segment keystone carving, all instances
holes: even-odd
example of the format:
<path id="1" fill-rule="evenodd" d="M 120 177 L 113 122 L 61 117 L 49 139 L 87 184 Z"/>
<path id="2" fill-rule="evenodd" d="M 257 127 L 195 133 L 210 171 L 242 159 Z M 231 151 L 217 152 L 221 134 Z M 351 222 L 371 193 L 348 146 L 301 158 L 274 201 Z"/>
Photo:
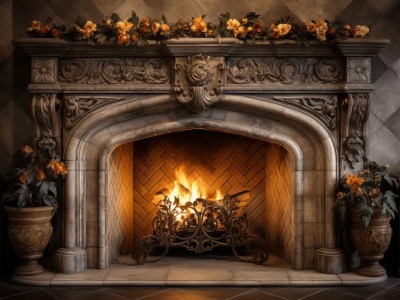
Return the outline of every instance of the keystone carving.
<path id="1" fill-rule="evenodd" d="M 289 104 L 295 105 L 311 112 L 315 115 L 319 117 L 330 129 L 334 130 L 337 126 L 337 111 L 338 101 L 336 96 L 316 97 L 295 97 L 274 97 L 275 100 L 279 100 L 285 102 Z"/>
<path id="2" fill-rule="evenodd" d="M 346 117 L 344 127 L 344 134 L 343 151 L 344 159 L 350 164 L 353 169 L 357 169 L 357 164 L 363 162 L 365 158 L 365 149 L 366 145 L 365 141 L 366 129 L 365 130 L 369 109 L 369 94 L 359 93 L 361 94 L 348 94 L 342 105 L 346 111 Z"/>
<path id="3" fill-rule="evenodd" d="M 227 73 L 228 83 L 235 84 L 251 84 L 274 83 L 279 83 L 288 85 L 292 84 L 309 83 L 332 83 L 343 82 L 344 78 L 343 73 L 343 65 L 342 60 L 338 59 L 295 58 L 283 58 L 279 59 L 273 58 L 243 58 L 237 59 L 233 58 L 228 61 Z"/>
<path id="4" fill-rule="evenodd" d="M 171 64 L 169 60 L 156 58 L 82 58 L 61 60 L 59 64 L 59 72 L 58 77 L 59 81 L 74 84 L 164 84 L 170 82 Z"/>
<path id="5" fill-rule="evenodd" d="M 60 102 L 55 94 L 34 94 L 32 101 L 32 109 L 34 120 L 35 137 L 36 145 L 41 151 L 45 151 L 53 155 L 59 154 L 61 145 L 61 117 Z"/>
<path id="6" fill-rule="evenodd" d="M 190 106 L 192 111 L 199 113 L 205 110 L 208 106 L 212 106 L 220 100 L 223 92 L 223 81 L 222 77 L 225 65 L 224 64 L 224 57 L 212 57 L 199 55 L 185 58 L 179 57 L 176 58 L 176 62 L 174 67 L 176 72 L 175 85 L 175 90 L 177 93 L 177 98 L 180 103 Z"/>

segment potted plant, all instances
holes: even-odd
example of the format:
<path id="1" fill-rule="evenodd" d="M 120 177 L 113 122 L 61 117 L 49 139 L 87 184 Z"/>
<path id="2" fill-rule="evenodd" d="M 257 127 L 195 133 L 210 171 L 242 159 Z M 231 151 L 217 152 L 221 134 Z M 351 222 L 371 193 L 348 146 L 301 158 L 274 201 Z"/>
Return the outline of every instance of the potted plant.
<path id="1" fill-rule="evenodd" d="M 21 150 L 23 166 L 15 170 L 14 177 L 16 180 L 12 189 L 6 196 L 8 201 L 5 210 L 7 212 L 10 224 L 8 228 L 8 236 L 11 244 L 21 262 L 21 264 L 15 269 L 14 274 L 19 275 L 35 275 L 44 272 L 44 268 L 38 263 L 38 259 L 43 256 L 43 251 L 46 247 L 52 234 L 52 226 L 50 221 L 56 210 L 58 205 L 57 198 L 57 178 L 66 176 L 67 170 L 64 163 L 57 159 L 53 151 L 42 150 L 36 153 L 31 146 L 23 146 Z"/>
<path id="2" fill-rule="evenodd" d="M 341 189 L 337 194 L 335 206 L 343 223 L 349 217 L 351 229 L 351 237 L 362 261 L 360 266 L 356 272 L 361 275 L 368 276 L 382 276 L 386 275 L 386 271 L 379 263 L 383 256 L 389 245 L 392 234 L 392 229 L 390 225 L 391 218 L 395 218 L 395 213 L 398 212 L 395 199 L 399 196 L 390 189 L 398 186 L 396 178 L 390 175 L 386 166 L 381 166 L 374 162 L 368 162 L 367 168 L 354 174 L 347 174 L 340 182 Z"/>

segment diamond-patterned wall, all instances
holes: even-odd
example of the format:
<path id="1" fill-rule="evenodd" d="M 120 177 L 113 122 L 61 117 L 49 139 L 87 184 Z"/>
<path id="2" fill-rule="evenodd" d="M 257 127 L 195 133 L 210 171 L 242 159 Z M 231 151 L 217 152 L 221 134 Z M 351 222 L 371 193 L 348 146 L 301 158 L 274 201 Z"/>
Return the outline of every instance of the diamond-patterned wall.
<path id="1" fill-rule="evenodd" d="M 260 141 L 240 136 L 223 133 L 207 131 L 189 131 L 165 135 L 139 141 L 134 143 L 134 197 L 135 201 L 134 208 L 134 237 L 135 241 L 147 235 L 152 234 L 152 223 L 157 209 L 152 200 L 156 192 L 169 187 L 176 178 L 175 171 L 183 168 L 189 182 L 197 181 L 199 185 L 206 187 L 208 199 L 214 199 L 216 190 L 220 190 L 223 195 L 236 193 L 249 189 L 251 198 L 245 209 L 249 223 L 248 232 L 263 237 L 265 233 L 265 171 L 266 147 L 267 143 Z"/>
<path id="2" fill-rule="evenodd" d="M 18 56 L 14 68 L 14 90 L 18 91 L 14 96 L 14 105 L 10 104 L 11 99 L 12 71 L 10 57 L 12 50 L 11 42 L 12 38 L 26 37 L 25 30 L 33 19 L 45 20 L 49 16 L 60 22 L 71 24 L 78 16 L 100 22 L 104 16 L 108 16 L 115 12 L 119 13 L 122 18 L 129 18 L 132 9 L 140 16 L 159 17 L 163 14 L 172 22 L 182 17 L 189 17 L 204 14 L 207 20 L 217 22 L 219 14 L 228 11 L 234 16 L 240 17 L 252 10 L 261 15 L 261 19 L 267 24 L 283 16 L 291 15 L 299 22 L 308 22 L 312 19 L 323 18 L 344 20 L 354 24 L 367 24 L 372 28 L 371 37 L 391 39 L 392 44 L 381 52 L 373 61 L 373 79 L 376 89 L 372 94 L 372 104 L 369 122 L 369 135 L 368 154 L 370 158 L 392 166 L 392 170 L 400 173 L 400 102 L 399 98 L 400 92 L 400 2 L 396 0 L 338 0 L 334 1 L 328 0 L 255 0 L 251 1 L 231 0 L 212 1 L 206 0 L 154 0 L 150 1 L 140 0 L 121 0 L 111 1 L 77 0 L 66 1 L 56 0 L 7 0 L 1 2 L 0 7 L 2 14 L 2 39 L 0 43 L 0 71 L 3 76 L 0 85 L 0 117 L 2 121 L 1 132 L 5 131 L 6 135 L 0 134 L 0 158 L 9 157 L 13 150 L 20 147 L 31 136 L 29 116 L 29 95 L 25 92 L 27 81 L 18 70 L 26 71 L 29 67 L 28 62 Z M 10 129 L 14 123 L 13 138 L 10 137 Z M 22 129 L 20 124 L 26 124 Z M 384 152 L 381 145 L 385 145 Z"/>
<path id="3" fill-rule="evenodd" d="M 110 261 L 120 255 L 128 254 L 132 251 L 133 243 L 133 227 L 132 223 L 133 217 L 133 175 L 132 171 L 133 167 L 133 146 L 131 142 L 117 147 L 112 153 L 109 164 L 108 183 L 108 191 L 107 240 L 109 251 L 109 257 Z"/>
<path id="4" fill-rule="evenodd" d="M 292 262 L 292 257 L 294 249 L 294 208 L 293 201 L 294 191 L 293 162 L 287 151 L 281 146 L 273 144 L 268 144 L 266 154 L 266 197 L 267 201 L 265 202 L 266 208 L 266 241 L 269 248 L 270 252 L 278 254 L 288 262 Z"/>

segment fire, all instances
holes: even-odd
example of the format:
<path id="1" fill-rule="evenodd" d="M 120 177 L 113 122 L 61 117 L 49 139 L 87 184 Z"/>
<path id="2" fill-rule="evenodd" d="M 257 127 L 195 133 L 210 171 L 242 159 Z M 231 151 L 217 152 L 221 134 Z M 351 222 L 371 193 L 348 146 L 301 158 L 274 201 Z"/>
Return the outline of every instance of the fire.
<path id="1" fill-rule="evenodd" d="M 176 177 L 173 184 L 173 187 L 170 189 L 169 198 L 172 202 L 176 197 L 179 201 L 178 205 L 184 205 L 188 202 L 192 202 L 199 198 L 209 199 L 207 198 L 213 195 L 208 191 L 206 186 L 202 185 L 196 180 L 192 182 L 189 181 L 188 177 L 185 173 L 183 169 L 178 169 L 175 173 Z M 220 191 L 216 190 L 214 198 L 217 200 L 222 199 L 222 195 Z"/>

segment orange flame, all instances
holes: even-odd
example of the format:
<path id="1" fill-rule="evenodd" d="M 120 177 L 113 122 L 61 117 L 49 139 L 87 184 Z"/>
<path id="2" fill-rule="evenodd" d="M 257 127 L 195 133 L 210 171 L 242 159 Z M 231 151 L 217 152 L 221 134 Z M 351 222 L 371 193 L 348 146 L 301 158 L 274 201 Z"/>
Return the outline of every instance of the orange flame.
<path id="1" fill-rule="evenodd" d="M 175 197 L 179 199 L 179 205 L 183 205 L 188 202 L 192 202 L 199 198 L 208 199 L 209 196 L 215 195 L 214 199 L 222 199 L 222 193 L 218 190 L 214 193 L 215 192 L 210 193 L 206 186 L 202 185 L 196 180 L 191 182 L 186 174 L 182 168 L 177 169 L 175 173 L 176 177 L 173 183 L 173 187 L 170 190 L 169 199 L 174 202 Z"/>

